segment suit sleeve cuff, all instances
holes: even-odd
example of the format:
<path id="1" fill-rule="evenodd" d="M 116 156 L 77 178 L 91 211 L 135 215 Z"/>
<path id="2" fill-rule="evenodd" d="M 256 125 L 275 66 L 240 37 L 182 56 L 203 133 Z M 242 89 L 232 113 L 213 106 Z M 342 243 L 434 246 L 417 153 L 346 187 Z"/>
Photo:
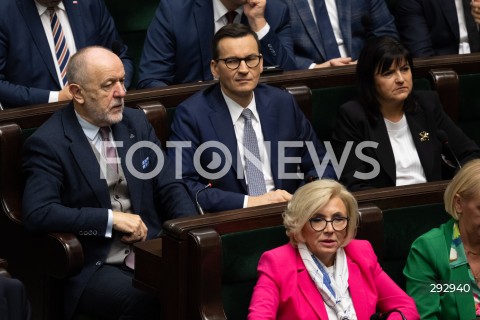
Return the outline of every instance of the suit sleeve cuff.
<path id="1" fill-rule="evenodd" d="M 108 217 L 107 226 L 106 230 L 105 235 L 106 238 L 110 238 L 112 237 L 113 221 L 113 213 L 111 209 L 108 209 Z"/>
<path id="2" fill-rule="evenodd" d="M 59 92 L 57 91 L 50 91 L 48 103 L 57 102 L 59 101 Z"/>
<path id="3" fill-rule="evenodd" d="M 257 32 L 256 31 L 257 36 L 259 39 L 260 40 L 267 35 L 267 34 L 270 30 L 270 27 L 268 23 L 262 28 L 262 29 Z"/>

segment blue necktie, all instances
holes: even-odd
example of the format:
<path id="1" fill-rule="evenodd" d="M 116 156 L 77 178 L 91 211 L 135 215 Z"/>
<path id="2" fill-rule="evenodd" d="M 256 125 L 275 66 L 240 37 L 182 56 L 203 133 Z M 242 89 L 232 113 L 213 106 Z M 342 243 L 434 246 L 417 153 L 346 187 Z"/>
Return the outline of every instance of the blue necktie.
<path id="1" fill-rule="evenodd" d="M 471 53 L 472 52 L 476 52 L 480 51 L 480 34 L 477 28 L 477 26 L 470 11 L 470 0 L 462 0 L 464 11 L 465 24 L 467 31 L 470 48 Z"/>
<path id="2" fill-rule="evenodd" d="M 244 109 L 241 115 L 244 119 L 245 124 L 244 127 L 244 135 L 243 142 L 245 150 L 245 169 L 248 185 L 248 194 L 251 196 L 256 196 L 261 195 L 266 193 L 266 187 L 263 172 L 252 163 L 251 158 L 253 157 L 260 160 L 260 155 L 257 138 L 254 129 L 253 129 L 251 117 L 252 117 L 252 111 L 249 109 Z M 247 150 L 250 153 L 247 157 Z"/>
<path id="3" fill-rule="evenodd" d="M 323 46 L 326 55 L 325 59 L 328 60 L 335 58 L 341 57 L 338 47 L 334 32 L 332 27 L 325 2 L 325 0 L 314 0 L 314 5 L 316 18 L 317 22 L 317 26 L 322 38 Z"/>

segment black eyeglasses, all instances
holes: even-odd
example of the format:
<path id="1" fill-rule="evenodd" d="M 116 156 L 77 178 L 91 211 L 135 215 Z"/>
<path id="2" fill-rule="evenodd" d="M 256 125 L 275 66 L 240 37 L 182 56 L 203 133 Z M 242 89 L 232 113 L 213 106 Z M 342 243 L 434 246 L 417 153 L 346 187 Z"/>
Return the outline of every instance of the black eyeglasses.
<path id="1" fill-rule="evenodd" d="M 261 53 L 258 55 L 250 55 L 246 57 L 242 58 L 235 57 L 227 58 L 224 59 L 220 58 L 216 59 L 217 63 L 219 60 L 224 61 L 224 62 L 228 69 L 235 70 L 240 67 L 241 61 L 244 61 L 249 68 L 254 68 L 258 66 L 262 57 Z"/>
<path id="2" fill-rule="evenodd" d="M 314 217 L 309 220 L 311 226 L 315 231 L 320 232 L 324 230 L 330 222 L 332 226 L 335 231 L 342 231 L 348 226 L 349 218 L 347 217 L 338 217 L 334 218 L 331 220 L 327 220 L 323 218 L 319 217 Z"/>

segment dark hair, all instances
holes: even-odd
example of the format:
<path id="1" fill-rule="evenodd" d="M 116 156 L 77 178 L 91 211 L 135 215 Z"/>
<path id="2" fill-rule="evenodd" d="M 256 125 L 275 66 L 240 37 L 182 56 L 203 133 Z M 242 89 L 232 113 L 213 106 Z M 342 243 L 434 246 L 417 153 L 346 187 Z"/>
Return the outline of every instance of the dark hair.
<path id="1" fill-rule="evenodd" d="M 254 31 L 250 29 L 250 27 L 242 24 L 238 24 L 232 23 L 234 24 L 228 24 L 218 30 L 214 36 L 212 44 L 212 56 L 213 60 L 219 59 L 218 44 L 222 39 L 227 38 L 241 38 L 249 35 L 253 36 L 257 44 L 259 52 L 260 53 L 261 46 L 257 35 Z"/>
<path id="2" fill-rule="evenodd" d="M 374 75 L 382 73 L 386 71 L 394 64 L 399 64 L 403 61 L 407 61 L 413 71 L 413 64 L 412 57 L 408 50 L 397 40 L 393 38 L 384 36 L 369 39 L 360 53 L 356 67 L 357 88 L 359 101 L 364 108 L 371 123 L 375 124 L 381 116 L 380 107 L 380 103 L 377 96 L 377 92 L 375 86 Z M 412 109 L 416 106 L 410 94 L 406 99 L 404 107 L 406 111 Z"/>

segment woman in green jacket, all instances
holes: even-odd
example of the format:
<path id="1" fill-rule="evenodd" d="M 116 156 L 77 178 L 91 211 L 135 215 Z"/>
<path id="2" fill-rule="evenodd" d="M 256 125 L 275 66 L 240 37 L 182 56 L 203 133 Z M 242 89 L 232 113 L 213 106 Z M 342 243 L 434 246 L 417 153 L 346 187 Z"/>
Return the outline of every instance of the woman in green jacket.
<path id="1" fill-rule="evenodd" d="M 473 160 L 466 164 L 456 175 L 452 180 L 445 191 L 444 196 L 445 209 L 453 217 L 448 222 L 420 236 L 412 245 L 404 271 L 406 278 L 406 291 L 415 300 L 421 319 L 449 319 L 470 320 L 480 316 L 480 187 L 480 160 Z"/>

